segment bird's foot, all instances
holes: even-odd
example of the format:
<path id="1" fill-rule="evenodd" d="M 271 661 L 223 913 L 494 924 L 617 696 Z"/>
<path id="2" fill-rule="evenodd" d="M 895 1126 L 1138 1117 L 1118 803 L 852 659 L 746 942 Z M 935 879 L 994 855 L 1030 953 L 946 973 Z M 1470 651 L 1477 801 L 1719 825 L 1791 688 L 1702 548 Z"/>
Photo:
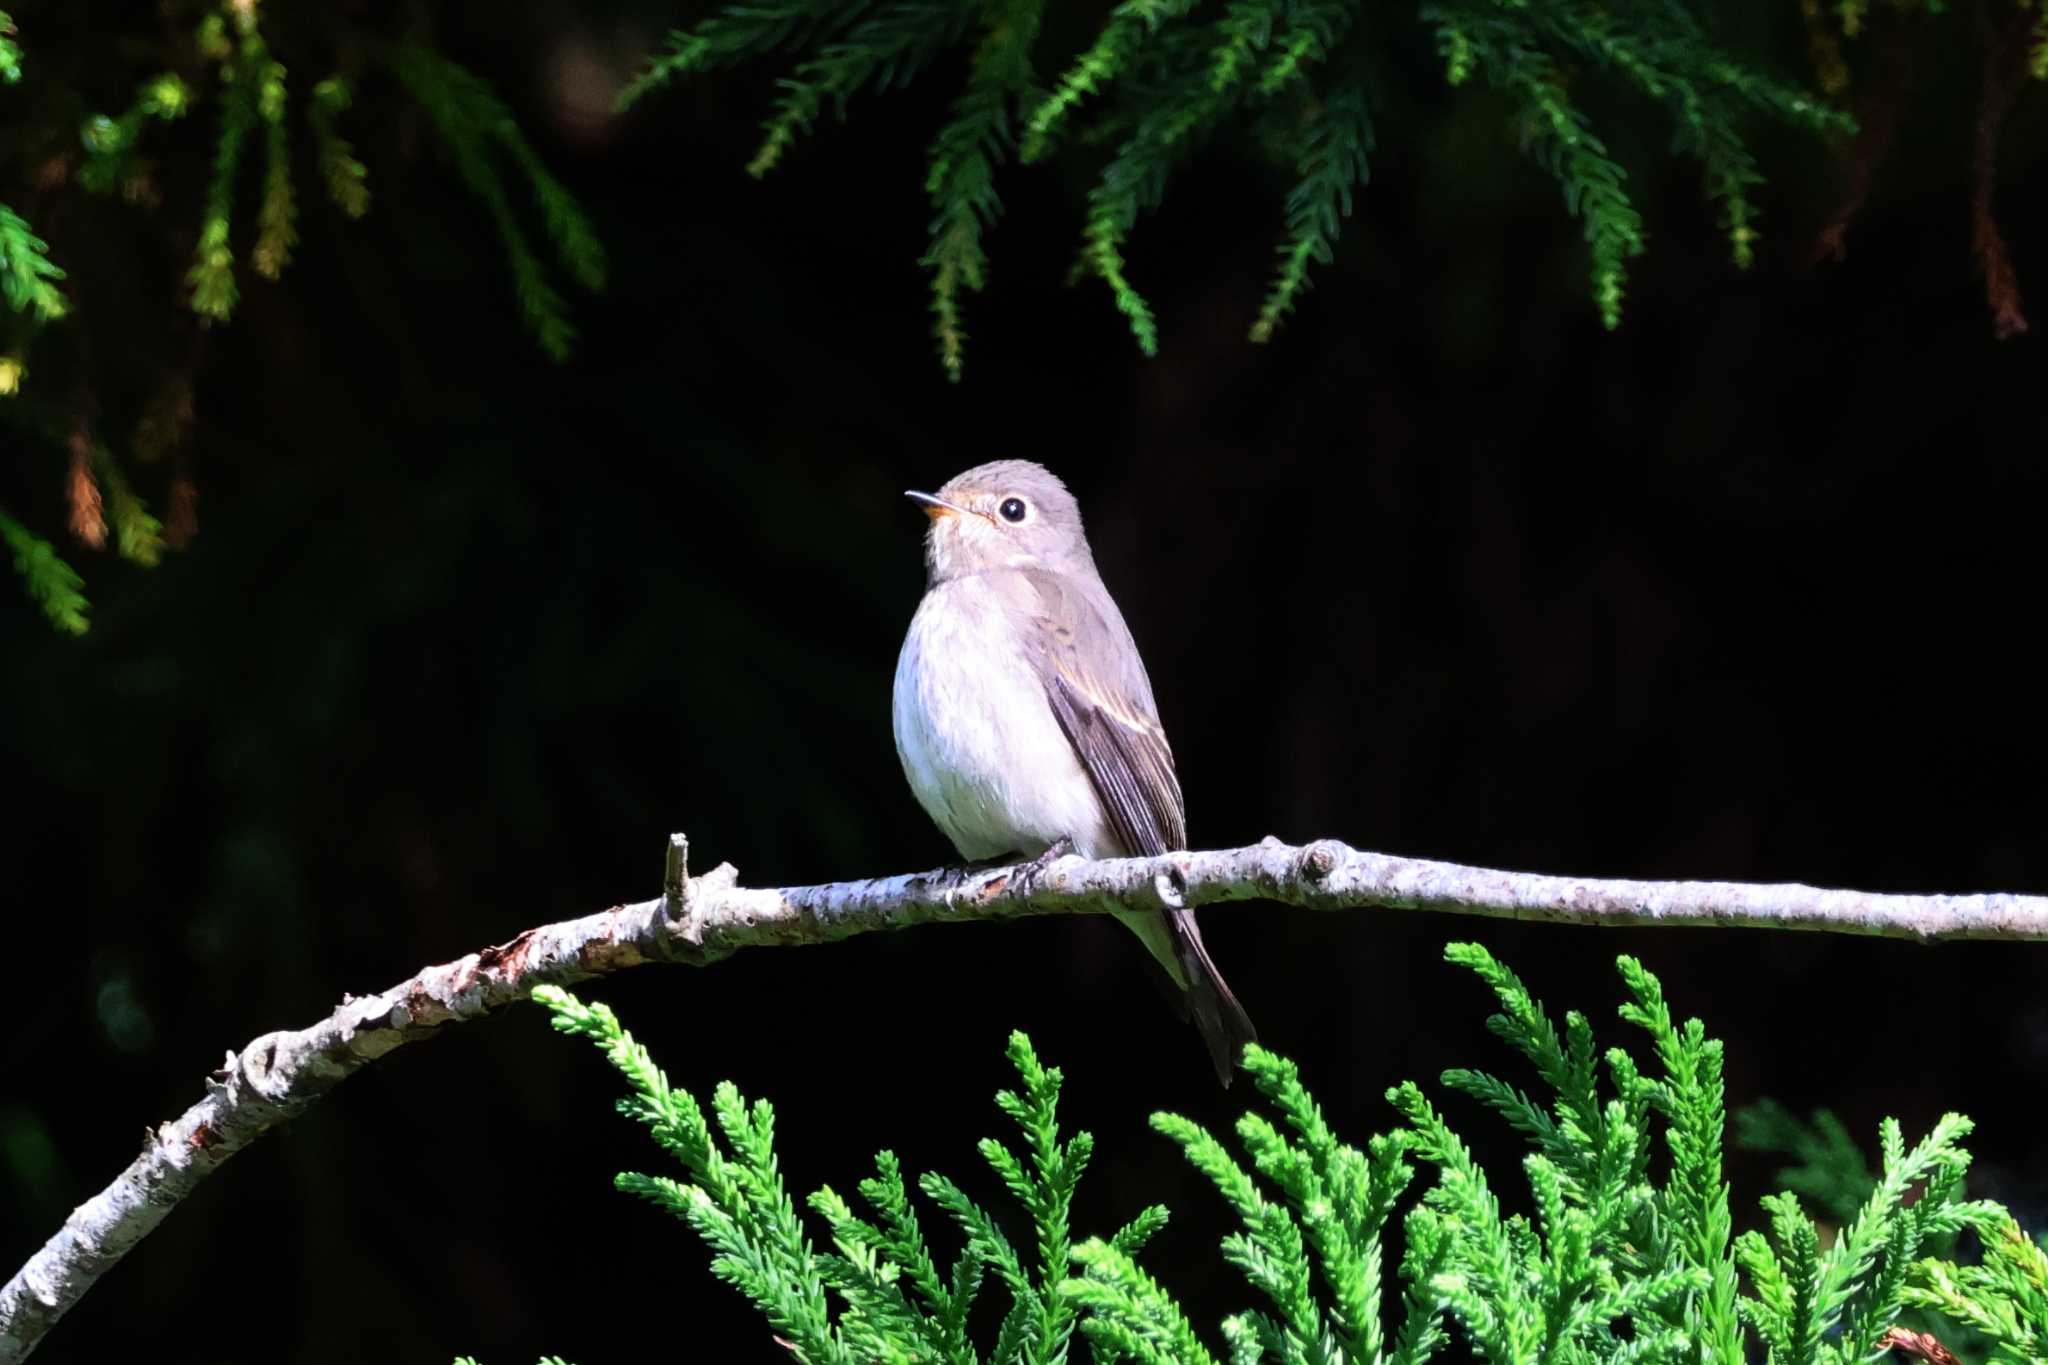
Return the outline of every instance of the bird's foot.
<path id="1" fill-rule="evenodd" d="M 1033 890 L 1038 879 L 1055 861 L 1076 851 L 1072 839 L 1063 834 L 1038 854 L 1027 859 L 1020 851 L 1013 850 L 992 858 L 964 861 L 947 865 L 940 870 L 940 878 L 964 890 L 990 872 L 1007 871 L 1011 875 L 980 881 L 973 889 L 983 897 L 996 895 L 1012 886 L 1027 892 Z"/>
<path id="2" fill-rule="evenodd" d="M 1018 866 L 1015 879 L 1024 890 L 1034 890 L 1038 880 L 1054 862 L 1076 851 L 1071 836 L 1061 835 L 1034 857 Z"/>
<path id="3" fill-rule="evenodd" d="M 1020 852 L 1013 850 L 991 858 L 955 861 L 942 865 L 933 876 L 934 883 L 947 887 L 951 891 L 965 891 L 972 888 L 984 896 L 1000 890 L 1008 884 L 1009 878 L 997 878 L 992 883 L 987 880 L 987 874 L 1015 866 L 1024 858 Z"/>

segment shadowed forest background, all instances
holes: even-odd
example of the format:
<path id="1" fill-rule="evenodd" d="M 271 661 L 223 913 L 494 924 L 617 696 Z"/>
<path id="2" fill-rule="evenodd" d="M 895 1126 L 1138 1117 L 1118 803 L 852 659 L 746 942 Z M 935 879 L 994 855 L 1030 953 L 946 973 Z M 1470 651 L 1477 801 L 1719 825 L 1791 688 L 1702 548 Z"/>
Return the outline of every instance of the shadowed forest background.
<path id="1" fill-rule="evenodd" d="M 1586 876 L 1784 880 L 1897 891 L 2048 890 L 2048 738 L 2041 721 L 2043 350 L 2034 337 L 1996 341 L 1969 245 L 1973 50 L 1966 38 L 1916 48 L 1926 81 L 1836 263 L 1809 259 L 1843 192 L 1828 144 L 1782 130 L 1766 138 L 1760 264 L 1740 275 L 1657 119 L 1616 140 L 1651 232 L 1617 333 L 1589 305 L 1579 230 L 1484 99 L 1450 99 L 1425 43 L 1401 52 L 1372 177 L 1331 266 L 1270 346 L 1243 340 L 1270 273 L 1282 186 L 1224 149 L 1200 159 L 1132 238 L 1133 269 L 1159 309 L 1160 355 L 1142 359 L 1099 285 L 1066 286 L 1085 165 L 1010 169 L 963 383 L 934 360 L 923 275 L 925 146 L 953 91 L 950 70 L 824 124 L 759 185 L 741 173 L 772 86 L 762 69 L 688 82 L 615 119 L 607 103 L 675 14 L 660 6 L 527 4 L 437 6 L 436 42 L 496 83 L 608 245 L 610 290 L 572 300 L 578 350 L 556 367 L 523 334 L 481 211 L 431 154 L 373 165 L 379 208 L 358 225 L 310 211 L 285 282 L 246 281 L 239 317 L 211 333 L 195 401 L 199 536 L 150 572 L 66 546 L 94 601 L 90 635 L 57 635 L 11 585 L 0 591 L 9 1023 L 0 1036 L 0 1246 L 10 1270 L 132 1157 L 141 1129 L 188 1106 L 225 1050 L 533 925 L 656 894 L 665 835 L 765 886 L 911 871 L 953 856 L 901 780 L 887 717 L 894 656 L 922 587 L 922 518 L 900 495 L 996 456 L 1040 458 L 1069 481 L 1152 674 L 1199 848 L 1330 836 L 1388 852 Z M 661 1158 L 612 1108 L 614 1077 L 523 1008 L 376 1064 L 210 1180 L 52 1333 L 47 1359 L 628 1360 L 687 1335 L 722 1361 L 784 1357 L 687 1231 L 608 1183 Z M 1447 938 L 1477 938 L 1616 1043 L 1614 954 L 1637 954 L 1728 1048 L 1729 1100 L 1832 1109 L 1866 1142 L 1885 1113 L 1916 1134 L 1950 1108 L 1977 1118 L 1975 1181 L 2037 1226 L 2048 1200 L 2038 1098 L 2048 1086 L 2048 1005 L 2039 946 L 1901 944 L 1752 932 L 1619 932 L 1253 906 L 1204 912 L 1210 948 L 1271 1047 L 1292 1057 L 1348 1139 L 1390 1127 L 1384 1087 L 1457 1065 L 1511 1066 L 1484 1027 L 1485 993 L 1439 957 Z M 940 928 L 594 982 L 678 1084 L 702 1093 L 724 1077 L 776 1102 L 792 1188 L 851 1187 L 881 1146 L 988 1191 L 972 1141 L 996 1129 L 1003 1038 L 1018 1027 L 1068 1073 L 1067 1116 L 1099 1139 L 1077 1229 L 1103 1231 L 1152 1201 L 1176 1208 L 1151 1263 L 1218 1314 L 1246 1292 L 1214 1256 L 1222 1207 L 1144 1118 L 1167 1107 L 1222 1126 L 1240 1107 L 1149 978 L 1138 944 L 1105 919 Z M 2026 90 L 2001 140 L 1999 217 L 2029 297 L 2048 298 L 2041 88 Z M 85 223 L 41 223 L 84 294 L 171 290 L 177 269 L 96 259 Z M 0 501 L 56 534 L 63 462 L 11 432 Z M 1768 1158 L 1733 1165 L 1738 1219 L 1774 1186 Z M 1500 1126 L 1454 1099 L 1452 1120 L 1514 1159 Z M 366 90 L 363 142 L 408 135 Z"/>

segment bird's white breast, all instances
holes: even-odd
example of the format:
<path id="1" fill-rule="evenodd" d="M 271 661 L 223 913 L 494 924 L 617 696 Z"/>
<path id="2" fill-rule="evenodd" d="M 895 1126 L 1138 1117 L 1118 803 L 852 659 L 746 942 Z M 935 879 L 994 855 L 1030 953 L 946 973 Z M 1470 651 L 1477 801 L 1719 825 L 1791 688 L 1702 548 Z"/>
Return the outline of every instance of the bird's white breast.
<path id="1" fill-rule="evenodd" d="M 1115 856 L 1117 848 L 1092 785 L 1051 710 L 1042 685 L 993 589 L 979 576 L 950 580 L 928 591 L 915 614 L 898 660 L 893 697 L 893 730 L 900 759 L 917 800 L 966 859 L 985 859 L 1012 852 L 1034 854 L 1064 834 L 1084 856 Z"/>

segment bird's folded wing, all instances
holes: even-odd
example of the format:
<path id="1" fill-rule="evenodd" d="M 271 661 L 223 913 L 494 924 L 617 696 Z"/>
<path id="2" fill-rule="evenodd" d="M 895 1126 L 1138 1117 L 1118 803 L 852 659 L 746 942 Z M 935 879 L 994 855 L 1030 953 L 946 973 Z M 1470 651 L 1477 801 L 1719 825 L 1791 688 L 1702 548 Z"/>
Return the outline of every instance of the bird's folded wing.
<path id="1" fill-rule="evenodd" d="M 1058 574 L 1030 572 L 1040 602 L 1031 617 L 1032 653 L 1052 710 L 1097 791 L 1113 829 L 1131 856 L 1145 856 L 1186 848 L 1184 809 L 1170 748 L 1158 722 L 1136 648 L 1120 619 L 1111 620 L 1083 587 Z"/>

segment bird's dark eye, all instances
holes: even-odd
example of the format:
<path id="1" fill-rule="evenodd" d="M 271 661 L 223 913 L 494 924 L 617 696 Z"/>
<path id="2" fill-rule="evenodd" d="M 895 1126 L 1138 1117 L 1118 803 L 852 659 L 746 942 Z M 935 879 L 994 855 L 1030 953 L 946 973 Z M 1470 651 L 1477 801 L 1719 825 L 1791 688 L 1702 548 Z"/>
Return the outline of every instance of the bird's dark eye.
<path id="1" fill-rule="evenodd" d="M 1012 497 L 1005 500 L 1000 506 L 999 511 L 1004 518 L 1013 523 L 1021 523 L 1027 515 L 1027 504 L 1021 499 Z"/>

